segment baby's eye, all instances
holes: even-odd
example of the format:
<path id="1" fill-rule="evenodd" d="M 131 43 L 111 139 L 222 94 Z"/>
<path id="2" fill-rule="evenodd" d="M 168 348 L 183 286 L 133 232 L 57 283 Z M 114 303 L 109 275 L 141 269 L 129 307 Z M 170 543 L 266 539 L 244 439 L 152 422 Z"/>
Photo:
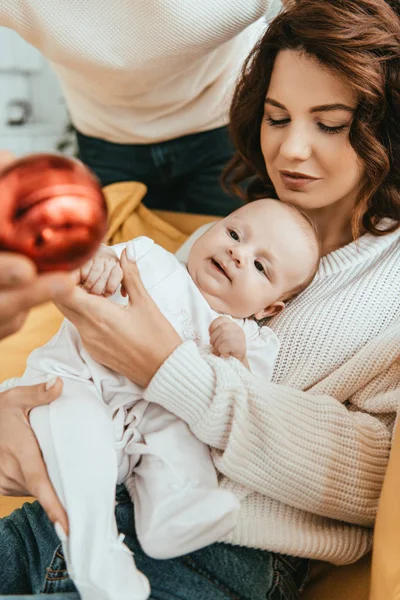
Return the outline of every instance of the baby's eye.
<path id="1" fill-rule="evenodd" d="M 234 239 L 235 241 L 239 241 L 239 237 L 237 233 L 233 230 L 229 230 L 229 234 L 233 240 Z"/>
<path id="2" fill-rule="evenodd" d="M 257 270 L 263 273 L 265 273 L 265 271 L 264 267 L 260 261 L 256 260 L 255 259 L 254 264 Z"/>

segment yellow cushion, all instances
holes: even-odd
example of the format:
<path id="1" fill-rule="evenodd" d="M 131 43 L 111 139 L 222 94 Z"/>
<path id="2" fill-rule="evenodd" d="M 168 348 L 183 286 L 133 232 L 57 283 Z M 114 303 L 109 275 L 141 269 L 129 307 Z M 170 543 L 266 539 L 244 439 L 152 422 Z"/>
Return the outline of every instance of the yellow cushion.
<path id="1" fill-rule="evenodd" d="M 106 239 L 107 244 L 119 243 L 140 235 L 147 235 L 172 252 L 176 251 L 190 233 L 206 222 L 213 220 L 212 216 L 204 216 L 161 212 L 150 212 L 141 202 L 146 190 L 145 185 L 135 182 L 124 182 L 107 186 L 104 190 L 109 208 L 110 224 Z M 16 334 L 0 342 L 0 381 L 23 373 L 27 356 L 35 348 L 45 343 L 57 330 L 63 317 L 53 305 L 45 305 L 32 310 L 22 330 Z M 368 600 L 369 566 L 369 556 L 353 565 L 338 568 L 322 563 L 317 563 L 313 566 L 311 579 L 302 597 L 305 600 Z M 9 513 L 28 499 L 24 498 L 8 498 L 0 497 L 0 517 Z M 388 600 L 389 597 L 382 597 L 378 600 Z"/>
<path id="2" fill-rule="evenodd" d="M 392 446 L 387 470 L 380 500 L 375 530 L 372 569 L 371 593 L 370 600 L 400 600 L 400 594 L 400 422 L 398 422 Z"/>

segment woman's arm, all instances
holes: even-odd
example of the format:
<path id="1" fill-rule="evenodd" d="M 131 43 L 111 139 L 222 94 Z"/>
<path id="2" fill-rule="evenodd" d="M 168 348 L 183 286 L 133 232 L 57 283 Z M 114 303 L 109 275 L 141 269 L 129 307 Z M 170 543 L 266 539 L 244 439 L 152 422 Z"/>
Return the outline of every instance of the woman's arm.
<path id="1" fill-rule="evenodd" d="M 124 253 L 120 261 L 124 272 L 124 285 L 131 300 L 128 308 L 123 309 L 102 298 L 91 297 L 77 288 L 60 308 L 76 325 L 87 349 L 96 360 L 148 388 L 145 398 L 160 404 L 186 421 L 201 440 L 217 449 L 216 466 L 223 474 L 253 490 L 297 508 L 319 515 L 364 525 L 373 524 L 391 443 L 391 429 L 400 380 L 400 349 L 398 345 L 399 331 L 379 341 L 386 350 L 380 354 L 392 357 L 388 364 L 372 359 L 370 368 L 366 369 L 367 349 L 361 359 L 341 368 L 336 381 L 325 384 L 330 393 L 323 393 L 323 382 L 308 392 L 262 381 L 247 371 L 239 362 L 201 354 L 193 342 L 182 343 L 178 335 L 144 289 L 135 264 L 129 263 Z M 379 356 L 379 342 L 371 350 L 374 356 Z"/>
<path id="2" fill-rule="evenodd" d="M 60 395 L 62 388 L 62 381 L 54 377 L 46 384 L 14 387 L 17 383 L 16 379 L 7 381 L 0 385 L 0 494 L 14 496 L 26 496 L 31 495 L 37 498 L 53 523 L 59 522 L 65 531 L 69 531 L 66 514 L 49 480 L 38 443 L 29 423 L 29 413 L 33 408 L 50 403 Z"/>
<path id="3" fill-rule="evenodd" d="M 340 400 L 328 395 L 302 391 L 276 384 L 260 382 L 235 360 L 225 361 L 211 355 L 201 355 L 193 342 L 186 342 L 170 355 L 154 377 L 145 394 L 146 399 L 160 404 L 187 422 L 197 437 L 218 450 L 214 457 L 216 466 L 224 475 L 248 488 L 297 508 L 316 514 L 362 525 L 373 525 L 389 454 L 395 407 L 399 400 L 400 364 L 393 361 L 379 376 L 380 386 L 374 374 L 363 390 L 364 373 L 352 371 L 353 381 L 361 377 L 357 394 L 357 405 L 365 404 L 365 411 L 352 405 L 347 408 Z"/>

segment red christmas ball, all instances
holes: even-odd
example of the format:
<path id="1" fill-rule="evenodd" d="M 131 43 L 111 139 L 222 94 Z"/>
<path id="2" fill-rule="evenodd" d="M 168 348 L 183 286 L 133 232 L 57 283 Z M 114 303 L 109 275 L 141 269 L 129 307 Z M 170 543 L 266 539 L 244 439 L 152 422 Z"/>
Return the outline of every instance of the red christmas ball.
<path id="1" fill-rule="evenodd" d="M 77 160 L 54 154 L 35 154 L 15 161 L 6 167 L 0 174 L 0 250 L 20 253 L 29 257 L 37 266 L 39 272 L 76 269 L 89 259 L 96 251 L 105 235 L 107 227 L 107 208 L 99 182 L 89 169 Z"/>

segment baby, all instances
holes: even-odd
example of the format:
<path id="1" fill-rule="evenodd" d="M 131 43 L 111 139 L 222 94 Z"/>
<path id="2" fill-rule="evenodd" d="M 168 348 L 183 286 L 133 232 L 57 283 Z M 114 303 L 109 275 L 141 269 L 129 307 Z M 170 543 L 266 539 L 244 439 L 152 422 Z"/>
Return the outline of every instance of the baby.
<path id="1" fill-rule="evenodd" d="M 150 592 L 147 578 L 137 570 L 132 556 L 117 531 L 114 515 L 115 483 L 125 483 L 134 502 L 135 519 L 138 538 L 144 550 L 154 558 L 167 558 L 187 553 L 222 539 L 236 524 L 240 502 L 230 491 L 219 488 L 209 449 L 193 435 L 185 423 L 158 405 L 150 404 L 143 399 L 145 391 L 122 376 L 95 362 L 85 350 L 75 327 L 66 319 L 55 337 L 30 355 L 22 384 L 32 384 L 58 375 L 64 383 L 62 395 L 50 405 L 36 408 L 30 412 L 31 424 L 40 445 L 52 483 L 69 517 L 69 536 L 57 525 L 69 572 L 83 600 L 145 600 Z M 280 313 L 287 301 L 307 286 L 314 277 L 319 259 L 319 247 L 315 231 L 308 218 L 295 208 L 275 200 L 264 199 L 250 203 L 213 225 L 194 242 L 186 265 L 146 237 L 110 248 L 104 247 L 79 273 L 80 284 L 93 294 L 113 295 L 112 301 L 125 304 L 129 301 L 121 293 L 122 272 L 118 259 L 124 248 L 136 261 L 144 284 L 154 300 L 184 340 L 190 340 L 206 352 L 211 351 L 223 357 L 235 357 L 260 378 L 270 379 L 279 344 L 273 331 L 257 322 Z"/>

